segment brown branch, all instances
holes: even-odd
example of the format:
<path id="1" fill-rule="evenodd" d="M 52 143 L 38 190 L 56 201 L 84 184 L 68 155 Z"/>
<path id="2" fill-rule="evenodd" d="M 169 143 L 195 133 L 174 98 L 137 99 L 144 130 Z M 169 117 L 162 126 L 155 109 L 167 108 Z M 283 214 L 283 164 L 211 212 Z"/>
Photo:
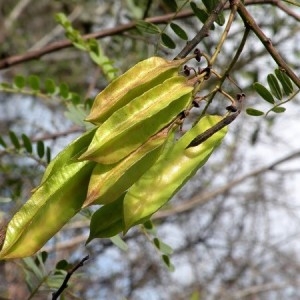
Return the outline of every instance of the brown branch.
<path id="1" fill-rule="evenodd" d="M 270 291 L 275 292 L 273 291 L 278 290 L 285 289 L 291 286 L 291 282 L 281 282 L 283 283 L 269 282 L 271 283 L 267 283 L 248 287 L 240 291 L 235 292 L 233 295 L 232 299 L 240 299 L 247 298 L 252 296 L 256 296 L 259 294 L 264 293 Z M 299 282 L 295 282 L 296 287 L 300 285 L 300 283 Z"/>
<path id="2" fill-rule="evenodd" d="M 187 148 L 194 147 L 199 145 L 218 132 L 226 126 L 233 122 L 239 114 L 240 114 L 241 110 L 235 106 L 232 105 L 227 107 L 235 112 L 232 112 L 234 113 L 228 115 L 221 120 L 213 126 L 202 133 L 195 138 L 191 141 Z M 240 107 L 245 97 L 245 94 L 238 94 L 238 96 L 236 102 L 237 102 Z"/>
<path id="3" fill-rule="evenodd" d="M 289 160 L 294 159 L 300 156 L 300 151 L 298 151 L 279 159 L 271 164 L 257 169 L 236 179 L 233 180 L 227 184 L 213 191 L 204 193 L 199 195 L 192 198 L 187 202 L 177 205 L 171 208 L 166 210 L 158 211 L 153 217 L 153 219 L 158 219 L 165 218 L 171 216 L 175 214 L 182 213 L 189 211 L 193 209 L 197 206 L 203 205 L 210 201 L 214 198 L 228 191 L 234 187 L 244 182 L 248 179 L 268 171 L 274 171 L 275 167 Z"/>
<path id="4" fill-rule="evenodd" d="M 250 28 L 256 35 L 260 40 L 279 67 L 285 71 L 286 73 L 295 84 L 299 89 L 300 87 L 300 81 L 299 77 L 295 74 L 282 57 L 277 50 L 273 45 L 271 41 L 264 33 L 256 23 L 254 19 L 245 7 L 240 1 L 238 4 L 238 12 L 243 20 L 245 24 L 245 26 Z"/>
<path id="5" fill-rule="evenodd" d="M 0 60 L 0 69 L 4 69 L 24 62 L 32 60 L 37 59 L 45 55 L 65 48 L 72 47 L 72 42 L 68 40 L 63 40 L 52 43 L 45 47 L 41 49 L 33 51 L 27 52 L 28 53 L 13 56 Z M 94 38 L 97 39 L 120 34 L 129 30 L 134 29 L 136 25 L 135 22 L 128 22 L 130 23 L 120 25 L 113 28 L 107 29 L 102 30 L 94 33 L 83 35 L 83 38 L 86 40 Z M 156 24 L 162 23 L 166 23 L 174 18 L 179 19 L 185 18 L 192 15 L 192 12 L 189 10 L 185 10 L 175 15 L 173 14 L 167 14 L 162 16 L 158 16 L 146 19 L 146 21 Z"/>
<path id="6" fill-rule="evenodd" d="M 249 0 L 244 2 L 246 6 L 250 5 L 267 4 L 269 4 L 277 7 L 283 11 L 288 15 L 295 19 L 295 20 L 299 22 L 300 20 L 300 15 L 298 15 L 291 9 L 287 6 L 283 4 L 282 5 L 282 0 Z"/>
<path id="7" fill-rule="evenodd" d="M 18 64 L 40 58 L 45 55 L 65 48 L 72 47 L 72 43 L 68 40 L 63 40 L 54 42 L 38 50 L 31 51 L 26 53 L 12 56 L 8 57 L 4 59 L 0 60 L 0 70 L 5 69 Z M 129 23 L 117 26 L 113 28 L 105 29 L 94 33 L 83 35 L 83 39 L 89 39 L 94 38 L 98 39 L 110 36 L 121 34 L 136 27 L 135 22 L 129 22 Z M 175 14 L 168 14 L 145 19 L 147 21 L 156 24 L 165 23 L 171 20 L 176 19 L 180 19 L 190 17 L 194 15 L 191 10 L 185 10 Z M 291 10 L 282 4 L 277 0 L 247 0 L 244 5 L 267 4 L 274 5 L 278 7 L 286 13 L 294 18 L 299 21 L 300 17 Z M 225 5 L 224 9 L 229 9 L 229 5 Z"/>
<path id="8" fill-rule="evenodd" d="M 175 58 L 176 59 L 180 59 L 186 57 L 205 37 L 209 36 L 209 32 L 212 25 L 215 21 L 220 13 L 224 10 L 226 2 L 228 2 L 228 0 L 221 0 L 216 7 L 209 16 L 204 24 L 200 30 L 194 38 L 190 41 L 187 44 L 182 50 Z"/>
<path id="9" fill-rule="evenodd" d="M 75 133 L 79 133 L 83 132 L 83 128 L 79 126 L 73 126 L 69 129 L 64 131 L 53 133 L 48 133 L 43 135 L 39 137 L 36 137 L 30 138 L 31 142 L 43 141 L 48 140 L 54 140 L 58 138 L 62 137 Z"/>
<path id="10" fill-rule="evenodd" d="M 71 250 L 78 245 L 86 242 L 88 238 L 88 235 L 86 234 L 82 234 L 71 239 L 71 240 L 60 242 L 50 246 L 46 246 L 41 249 L 43 251 L 49 252 L 53 252 L 57 253 L 59 251 Z M 86 224 L 85 228 L 89 228 L 89 224 Z"/>

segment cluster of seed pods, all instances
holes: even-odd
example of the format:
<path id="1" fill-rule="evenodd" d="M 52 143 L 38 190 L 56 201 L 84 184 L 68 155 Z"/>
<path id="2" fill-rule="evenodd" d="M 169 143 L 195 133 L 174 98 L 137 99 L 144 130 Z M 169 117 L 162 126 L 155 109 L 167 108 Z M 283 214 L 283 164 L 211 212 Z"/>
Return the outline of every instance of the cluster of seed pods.
<path id="1" fill-rule="evenodd" d="M 188 110 L 194 105 L 195 88 L 200 81 L 208 78 L 208 71 L 188 76 L 186 69 L 181 76 L 181 68 L 191 57 L 180 60 L 168 61 L 159 57 L 152 57 L 137 64 L 111 83 L 97 96 L 86 120 L 95 124 L 95 128 L 86 133 L 67 146 L 47 167 L 39 187 L 35 189 L 31 197 L 12 218 L 8 224 L 0 253 L 0 259 L 30 256 L 37 251 L 77 213 L 84 207 L 97 204 L 102 206 L 92 216 L 88 242 L 95 238 L 110 237 L 121 232 L 125 233 L 133 226 L 147 220 L 172 197 L 175 193 L 206 161 L 225 136 L 227 129 L 223 128 L 200 144 L 190 147 L 191 142 L 200 134 L 218 123 L 222 117 L 206 115 L 177 141 L 174 138 L 174 132 L 178 126 L 183 111 Z M 200 61 L 200 56 L 197 52 L 192 57 Z"/>

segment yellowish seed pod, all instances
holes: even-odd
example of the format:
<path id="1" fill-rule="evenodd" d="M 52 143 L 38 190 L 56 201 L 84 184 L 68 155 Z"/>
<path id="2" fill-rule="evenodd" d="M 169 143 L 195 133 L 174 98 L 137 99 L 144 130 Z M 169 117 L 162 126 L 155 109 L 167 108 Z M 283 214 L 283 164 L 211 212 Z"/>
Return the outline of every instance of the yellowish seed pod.
<path id="1" fill-rule="evenodd" d="M 201 166 L 204 165 L 214 150 L 221 142 L 227 132 L 227 127 L 223 128 L 198 146 L 187 148 L 191 141 L 200 134 L 213 126 L 219 122 L 222 117 L 216 116 L 204 116 L 201 120 L 178 141 L 173 147 L 162 153 L 160 157 L 152 167 L 137 181 L 133 184 L 126 194 L 123 203 L 123 208 L 125 232 L 134 225 L 145 221 L 155 212 L 169 201 L 179 188 L 183 186 L 188 179 L 192 177 Z"/>
<path id="2" fill-rule="evenodd" d="M 99 163 L 110 164 L 118 162 L 140 146 L 153 135 L 169 124 L 191 103 L 192 99 L 193 84 L 184 77 L 177 75 L 152 88 L 117 111 L 106 121 L 98 128 L 91 143 L 86 151 L 79 158 L 81 161 L 86 159 L 95 161 Z"/>
<path id="3" fill-rule="evenodd" d="M 101 124 L 112 115 L 113 112 L 124 106 L 128 103 L 148 90 L 161 83 L 167 79 L 177 74 L 180 66 L 190 59 L 189 58 L 181 59 L 182 60 L 168 61 L 159 57 L 151 57 L 138 63 L 122 75 L 113 81 L 101 92 L 97 96 L 94 102 L 90 113 L 86 119 L 86 121 L 91 122 L 97 125 Z"/>
<path id="4" fill-rule="evenodd" d="M 114 201 L 123 193 L 145 172 L 153 165 L 159 156 L 164 144 L 172 130 L 173 126 L 171 125 L 154 135 L 141 146 L 121 161 L 117 163 L 108 165 L 98 164 L 95 167 L 90 178 L 88 190 L 86 199 L 83 205 L 83 207 L 94 204 L 107 204 Z"/>

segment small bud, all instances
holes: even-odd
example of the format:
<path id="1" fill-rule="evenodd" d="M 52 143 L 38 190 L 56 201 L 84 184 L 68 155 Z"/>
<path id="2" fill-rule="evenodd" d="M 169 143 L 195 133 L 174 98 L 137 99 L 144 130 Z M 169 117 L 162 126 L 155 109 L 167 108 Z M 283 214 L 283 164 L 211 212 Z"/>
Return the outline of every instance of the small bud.
<path id="1" fill-rule="evenodd" d="M 239 93 L 239 95 L 238 93 L 236 97 L 237 101 L 241 102 L 245 97 L 245 94 L 243 93 Z"/>
<path id="2" fill-rule="evenodd" d="M 206 73 L 204 77 L 205 80 L 208 80 L 210 78 L 211 72 L 211 68 L 209 67 L 205 67 L 207 68 L 202 69 L 200 73 L 200 74 L 205 73 Z"/>
<path id="3" fill-rule="evenodd" d="M 194 51 L 195 56 L 196 54 L 195 58 L 199 63 L 201 60 L 202 53 L 201 52 L 197 47 Z"/>
<path id="4" fill-rule="evenodd" d="M 189 114 L 189 111 L 187 110 L 182 111 L 179 115 L 178 115 L 180 120 L 182 120 L 186 118 Z"/>
<path id="5" fill-rule="evenodd" d="M 193 106 L 198 108 L 199 106 L 200 108 L 200 104 L 195 100 L 192 101 Z"/>
<path id="6" fill-rule="evenodd" d="M 233 105 L 229 105 L 231 106 L 227 106 L 226 109 L 227 110 L 230 112 L 237 112 L 237 107 Z"/>
<path id="7" fill-rule="evenodd" d="M 184 74 L 187 76 L 191 75 L 190 74 L 190 72 L 191 68 L 186 65 L 185 64 L 183 70 L 184 68 Z"/>

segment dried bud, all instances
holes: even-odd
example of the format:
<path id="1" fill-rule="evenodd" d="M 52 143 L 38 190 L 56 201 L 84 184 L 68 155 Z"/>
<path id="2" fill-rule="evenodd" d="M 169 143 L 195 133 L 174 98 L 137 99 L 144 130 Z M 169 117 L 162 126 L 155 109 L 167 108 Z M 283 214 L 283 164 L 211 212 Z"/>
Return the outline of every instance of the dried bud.
<path id="1" fill-rule="evenodd" d="M 199 107 L 200 107 L 199 103 L 195 100 L 192 101 L 193 106 L 198 108 Z"/>
<path id="2" fill-rule="evenodd" d="M 184 68 L 184 74 L 187 76 L 191 75 L 190 74 L 190 72 L 191 68 L 186 65 L 185 64 L 183 70 Z"/>
<path id="3" fill-rule="evenodd" d="M 205 80 L 208 80 L 210 78 L 211 72 L 211 68 L 209 67 L 205 67 L 207 68 L 202 69 L 200 73 L 200 74 L 205 73 L 206 73 L 204 77 Z"/>
<path id="4" fill-rule="evenodd" d="M 226 109 L 227 110 L 230 112 L 236 112 L 237 111 L 237 107 L 233 105 L 229 105 L 231 106 L 227 106 Z"/>
<path id="5" fill-rule="evenodd" d="M 202 53 L 201 52 L 197 47 L 194 51 L 195 56 L 196 54 L 195 58 L 199 63 L 201 60 Z"/>

